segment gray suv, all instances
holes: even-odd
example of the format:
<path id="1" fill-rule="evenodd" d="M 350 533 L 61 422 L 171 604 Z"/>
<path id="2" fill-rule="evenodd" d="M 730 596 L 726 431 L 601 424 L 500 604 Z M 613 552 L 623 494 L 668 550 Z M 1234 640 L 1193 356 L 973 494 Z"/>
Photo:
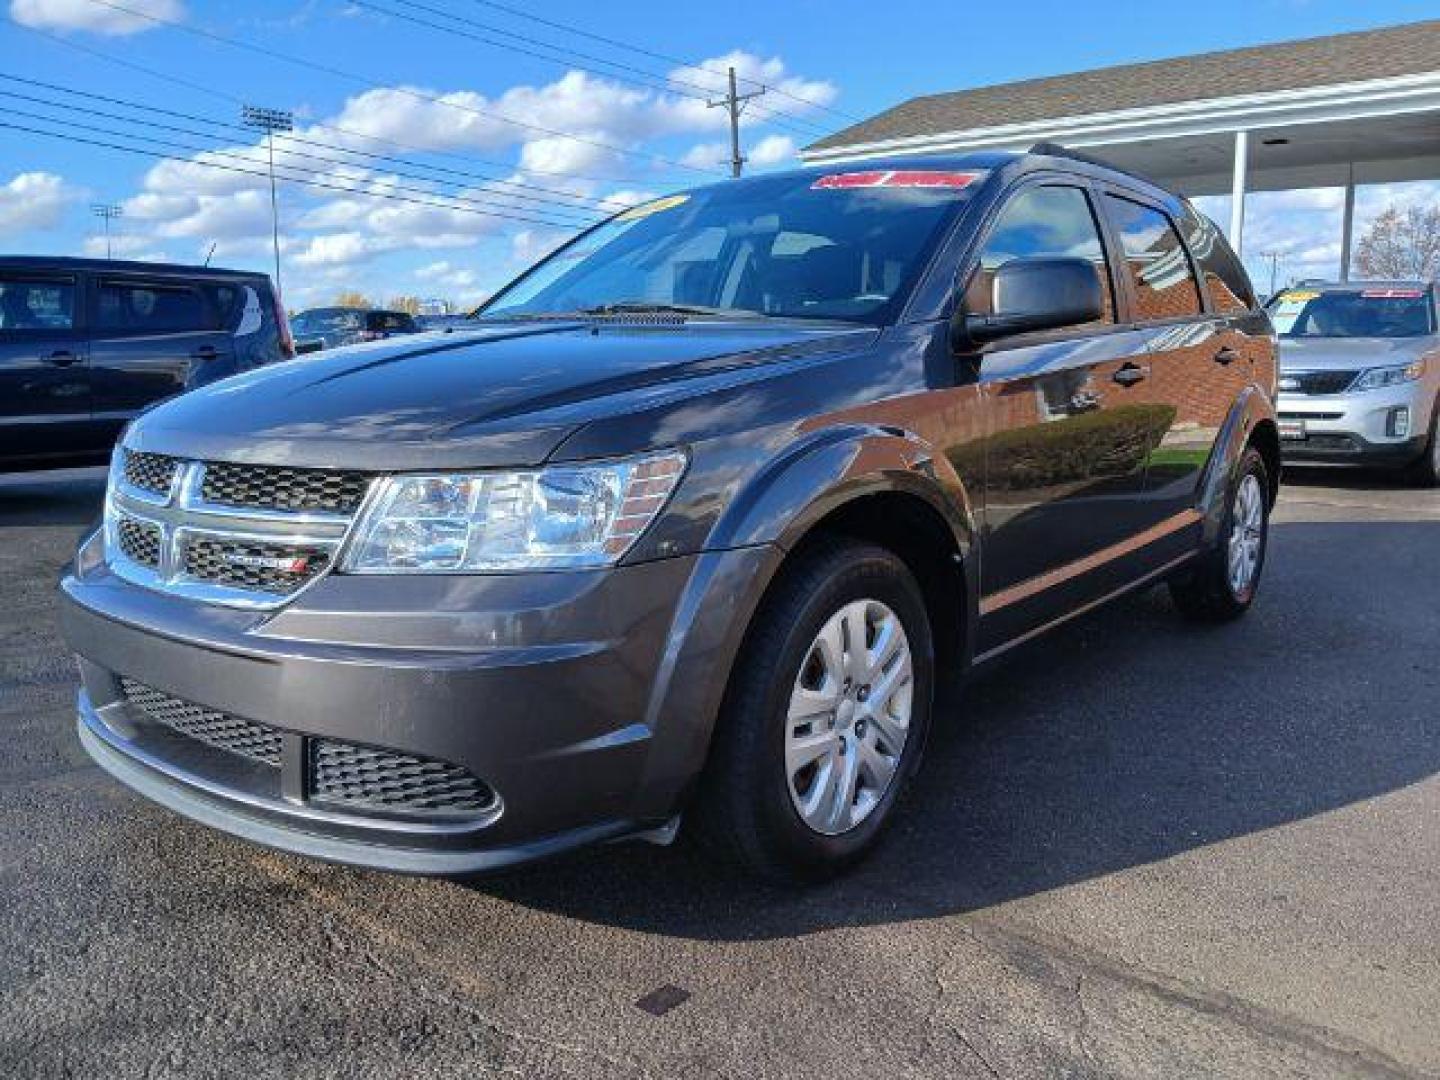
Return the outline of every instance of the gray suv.
<path id="1" fill-rule="evenodd" d="M 1370 281 L 1299 286 L 1278 294 L 1268 305 L 1282 345 L 1278 404 L 1283 456 L 1289 462 L 1405 467 L 1422 486 L 1440 485 L 1440 316 L 1435 285 L 1417 281 Z"/>
<path id="2" fill-rule="evenodd" d="M 875 845 L 923 757 L 938 685 L 1125 591 L 1165 582 L 1183 615 L 1217 622 L 1242 617 L 1258 595 L 1279 471 L 1275 336 L 1240 264 L 1214 226 L 1183 200 L 1142 180 L 1050 146 L 1032 154 L 980 154 L 776 174 L 684 192 L 628 210 L 591 229 L 503 290 L 460 330 L 365 343 L 220 383 L 156 408 L 133 423 L 114 459 L 103 525 L 86 537 L 61 585 L 64 631 L 80 659 L 79 734 L 89 753 L 122 782 L 185 815 L 254 840 L 339 861 L 418 872 L 467 873 L 619 837 L 671 838 L 679 820 L 718 854 L 770 877 L 813 877 L 841 870 Z"/>

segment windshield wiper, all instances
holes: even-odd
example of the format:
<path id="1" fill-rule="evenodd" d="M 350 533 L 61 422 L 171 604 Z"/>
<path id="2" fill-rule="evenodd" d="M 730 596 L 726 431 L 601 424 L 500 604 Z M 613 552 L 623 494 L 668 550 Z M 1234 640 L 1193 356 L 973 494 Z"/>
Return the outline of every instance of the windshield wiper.
<path id="1" fill-rule="evenodd" d="M 671 314 L 753 319 L 766 317 L 761 313 L 750 310 L 677 303 L 636 300 L 622 300 L 579 309 L 577 314 L 588 316 L 639 314 Z"/>

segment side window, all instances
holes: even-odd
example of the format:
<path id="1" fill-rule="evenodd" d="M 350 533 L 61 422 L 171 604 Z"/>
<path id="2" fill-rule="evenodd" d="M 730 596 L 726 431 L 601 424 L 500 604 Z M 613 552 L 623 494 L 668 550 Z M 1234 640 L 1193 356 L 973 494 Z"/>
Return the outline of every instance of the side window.
<path id="1" fill-rule="evenodd" d="M 992 282 L 995 269 L 1016 258 L 1039 257 L 1080 257 L 1091 261 L 1101 282 L 1105 313 L 1102 323 L 1114 322 L 1114 308 L 1110 280 L 1098 225 L 1088 197 L 1082 189 L 1070 186 L 1035 186 L 1024 189 L 1005 206 L 996 220 L 982 248 L 979 265 L 967 288 L 967 304 L 972 312 L 992 312 Z"/>
<path id="2" fill-rule="evenodd" d="M 1255 306 L 1256 299 L 1252 285 L 1242 265 L 1214 223 L 1185 203 L 1182 212 L 1182 226 L 1187 244 L 1200 267 L 1212 308 L 1222 314 L 1242 313 Z"/>
<path id="3" fill-rule="evenodd" d="M 98 290 L 97 330 L 137 334 L 198 331 L 216 329 L 213 315 L 196 288 L 169 284 L 136 281 L 102 280 Z"/>
<path id="4" fill-rule="evenodd" d="M 71 330 L 74 325 L 75 286 L 71 280 L 29 278 L 0 274 L 0 331 L 20 331 Z"/>
<path id="5" fill-rule="evenodd" d="M 215 313 L 215 319 L 221 328 L 232 326 L 238 313 L 237 309 L 242 297 L 242 292 L 238 287 L 226 284 L 218 285 L 207 284 L 202 287 L 209 300 L 211 307 Z"/>
<path id="6" fill-rule="evenodd" d="M 1177 232 L 1167 216 L 1157 210 L 1118 196 L 1106 195 L 1108 213 L 1118 230 L 1135 293 L 1137 321 L 1163 320 L 1198 315 L 1201 310 L 1199 287 Z"/>

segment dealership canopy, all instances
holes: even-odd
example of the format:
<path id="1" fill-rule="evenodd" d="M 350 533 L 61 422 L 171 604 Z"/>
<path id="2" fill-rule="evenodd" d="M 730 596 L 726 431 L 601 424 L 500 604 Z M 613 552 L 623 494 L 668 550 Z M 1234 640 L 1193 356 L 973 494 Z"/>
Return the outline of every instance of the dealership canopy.
<path id="1" fill-rule="evenodd" d="M 915 98 L 810 145 L 800 154 L 807 163 L 823 164 L 902 154 L 951 153 L 984 149 L 1022 150 L 1042 140 L 1083 148 L 1189 195 L 1233 194 L 1229 236 L 1242 249 L 1246 192 L 1334 186 L 1345 188 L 1341 277 L 1348 276 L 1355 185 L 1440 178 L 1440 19 L 1374 30 L 1114 67 Z"/>

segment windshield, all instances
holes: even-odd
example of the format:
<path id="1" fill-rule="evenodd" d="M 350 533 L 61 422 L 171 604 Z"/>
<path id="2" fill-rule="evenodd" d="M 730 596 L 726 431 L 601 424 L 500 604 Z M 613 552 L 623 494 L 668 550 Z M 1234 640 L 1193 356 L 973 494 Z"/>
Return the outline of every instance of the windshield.
<path id="1" fill-rule="evenodd" d="M 919 170 L 858 172 L 754 179 L 661 198 L 623 213 L 575 239 L 498 295 L 479 313 L 482 318 L 515 317 L 653 310 L 738 317 L 786 317 L 882 323 L 895 315 L 978 174 Z"/>
<path id="2" fill-rule="evenodd" d="M 1349 290 L 1289 290 L 1278 295 L 1268 306 L 1279 336 L 1291 338 L 1402 338 L 1433 334 L 1430 299 L 1425 290 L 1416 288 L 1373 288 Z"/>
<path id="3" fill-rule="evenodd" d="M 360 329 L 363 313 L 354 309 L 318 309 L 300 313 L 291 320 L 292 332 L 299 333 L 319 333 L 354 330 Z"/>

